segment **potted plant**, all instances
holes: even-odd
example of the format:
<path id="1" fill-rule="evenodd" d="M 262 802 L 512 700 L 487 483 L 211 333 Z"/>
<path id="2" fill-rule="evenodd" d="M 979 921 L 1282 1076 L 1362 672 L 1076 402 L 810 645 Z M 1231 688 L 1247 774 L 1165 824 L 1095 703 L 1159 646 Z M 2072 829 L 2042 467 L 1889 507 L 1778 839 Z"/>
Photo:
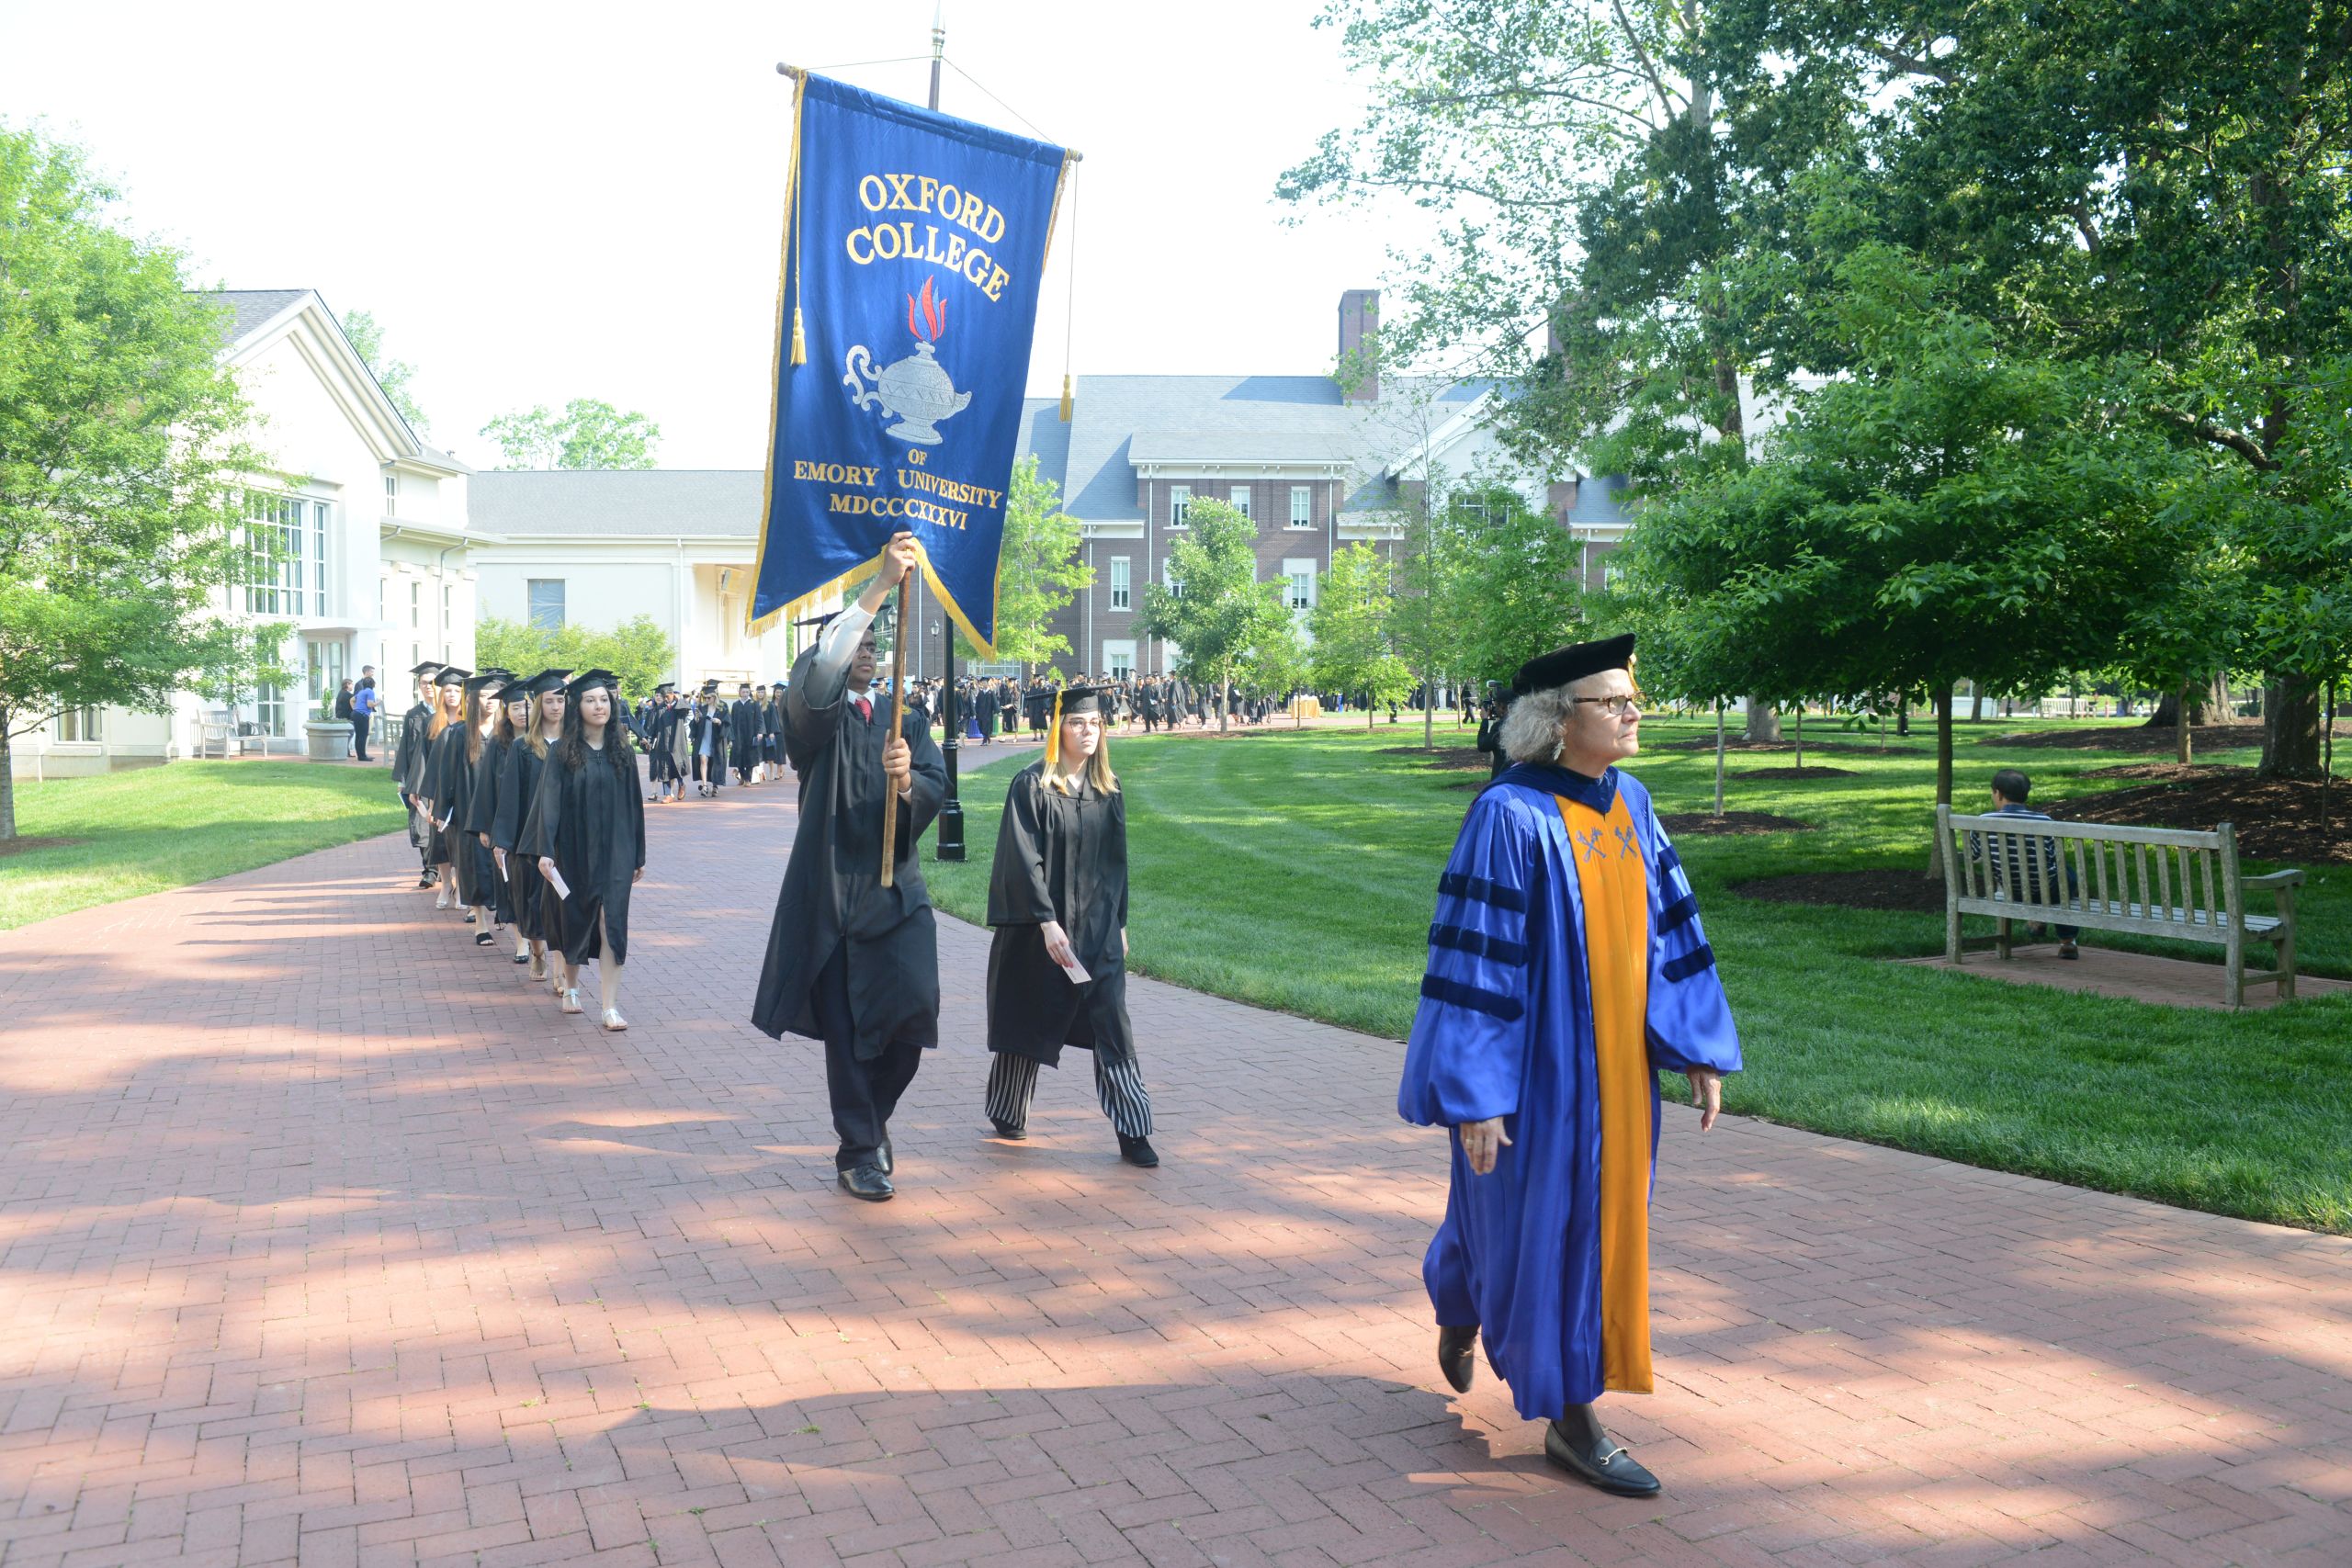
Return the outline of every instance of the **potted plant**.
<path id="1" fill-rule="evenodd" d="M 351 723 L 334 716 L 334 695 L 331 693 L 322 696 L 303 724 L 306 757 L 313 761 L 337 761 L 345 756 L 350 743 Z"/>

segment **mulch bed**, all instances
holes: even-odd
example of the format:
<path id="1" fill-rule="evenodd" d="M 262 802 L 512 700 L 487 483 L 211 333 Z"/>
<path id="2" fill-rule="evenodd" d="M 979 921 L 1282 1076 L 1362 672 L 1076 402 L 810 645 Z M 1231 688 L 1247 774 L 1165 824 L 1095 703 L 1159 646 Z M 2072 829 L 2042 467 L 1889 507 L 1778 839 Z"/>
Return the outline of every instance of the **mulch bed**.
<path id="1" fill-rule="evenodd" d="M 2210 829 L 2225 820 L 2235 824 L 2240 852 L 2251 858 L 2298 864 L 2352 863 L 2352 782 L 2338 778 L 2329 789 L 2330 820 L 2325 832 L 2320 828 L 2320 784 L 2317 781 L 2259 780 L 2250 769 L 2201 765 L 2183 771 L 2166 764 L 2172 777 L 2127 788 L 2049 803 L 2035 802 L 2056 818 L 2126 825 Z"/>
<path id="2" fill-rule="evenodd" d="M 1926 877 L 1920 870 L 1876 870 L 1798 874 L 1766 878 L 1733 885 L 1730 890 L 1739 896 L 1770 902 L 1824 905 L 1875 910 L 1942 913 L 1946 906 L 1944 883 Z"/>
<path id="3" fill-rule="evenodd" d="M 88 842 L 88 840 L 68 837 L 20 837 L 0 841 L 0 858 L 43 850 L 77 846 Z"/>
<path id="4" fill-rule="evenodd" d="M 1729 778 L 1747 780 L 1791 781 L 1816 778 L 1858 776 L 1853 771 L 1826 766 L 1806 765 L 1802 767 L 1777 767 L 1733 771 L 1726 773 Z"/>
<path id="5" fill-rule="evenodd" d="M 1813 824 L 1765 812 L 1728 810 L 1720 818 L 1707 813 L 1660 814 L 1659 820 L 1668 833 L 1679 838 L 1697 836 L 1740 836 L 1778 832 L 1815 830 Z"/>
<path id="6" fill-rule="evenodd" d="M 1804 750 L 1809 753 L 1862 756 L 1893 755 L 1910 749 L 1918 737 L 1891 738 L 1888 748 L 1883 750 L 1874 743 L 1863 744 L 1843 741 L 1807 741 Z M 1725 739 L 1724 753 L 1781 752 L 1793 753 L 1796 749 L 1792 741 L 1752 741 L 1731 736 Z M 1713 738 L 1709 737 L 1660 743 L 1652 750 L 1712 752 L 1716 747 Z M 1931 743 L 1932 733 L 1926 738 Z"/>
<path id="7" fill-rule="evenodd" d="M 2150 728 L 2141 721 L 2092 730 L 2067 729 L 2013 732 L 1979 738 L 1978 744 L 2033 750 L 2042 749 L 2175 754 L 2177 739 L 2176 727 Z M 2207 749 L 2260 747 L 2264 728 L 2258 720 L 2192 726 L 2192 753 Z M 2335 727 L 2338 737 L 2352 736 L 2352 725 L 2339 719 Z"/>
<path id="8" fill-rule="evenodd" d="M 1375 754 L 1416 759 L 1433 771 L 1487 771 L 1491 766 L 1488 754 L 1472 748 L 1439 748 L 1433 750 L 1413 746 L 1378 748 Z"/>

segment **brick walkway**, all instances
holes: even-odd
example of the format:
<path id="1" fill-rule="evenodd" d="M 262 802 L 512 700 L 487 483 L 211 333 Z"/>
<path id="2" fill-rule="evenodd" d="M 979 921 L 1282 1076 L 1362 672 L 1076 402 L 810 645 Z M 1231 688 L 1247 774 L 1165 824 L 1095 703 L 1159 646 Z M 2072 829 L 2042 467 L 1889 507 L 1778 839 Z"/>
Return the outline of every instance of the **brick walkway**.
<path id="1" fill-rule="evenodd" d="M 944 929 L 951 1044 L 929 1060 L 896 1129 L 903 1197 L 877 1209 L 837 1195 L 815 1049 L 765 1041 L 742 1021 L 791 822 L 785 785 L 656 813 L 624 1036 L 562 1016 L 408 889 L 406 846 L 386 838 L 0 935 L 0 1562 L 825 1564 L 1660 1563 L 2352 1562 L 2352 1242 L 2215 1219 L 1733 1120 L 1703 1142 L 1670 1113 L 1656 1209 L 1660 1394 L 1611 1402 L 1615 1424 L 1671 1487 L 1655 1503 L 1611 1501 L 1552 1476 L 1490 1377 L 1461 1402 L 1436 1384 L 1417 1258 L 1442 1201 L 1440 1143 L 1392 1118 L 1397 1046 L 1146 983 L 1133 988 L 1169 1164 L 1150 1174 L 1122 1166 L 1078 1073 L 1048 1074 L 1032 1143 L 1008 1147 L 978 1137 L 980 932 Z"/>

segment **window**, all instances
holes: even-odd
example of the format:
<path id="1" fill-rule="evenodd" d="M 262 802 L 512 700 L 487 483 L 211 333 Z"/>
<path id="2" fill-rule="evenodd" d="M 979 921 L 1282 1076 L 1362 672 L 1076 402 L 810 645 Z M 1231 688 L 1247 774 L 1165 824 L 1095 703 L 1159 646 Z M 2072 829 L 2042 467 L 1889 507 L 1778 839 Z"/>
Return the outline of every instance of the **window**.
<path id="1" fill-rule="evenodd" d="M 1316 563 L 1313 559 L 1294 558 L 1283 561 L 1281 568 L 1283 585 L 1283 604 L 1293 611 L 1303 612 L 1313 607 L 1316 598 Z"/>
<path id="2" fill-rule="evenodd" d="M 384 514 L 388 517 L 398 516 L 399 479 L 397 475 L 387 474 L 384 478 Z"/>
<path id="3" fill-rule="evenodd" d="M 265 683 L 257 688 L 255 703 L 259 732 L 266 737 L 283 738 L 287 733 L 284 693 L 277 686 Z"/>
<path id="4" fill-rule="evenodd" d="M 1171 484 L 1170 493 L 1170 508 L 1169 527 L 1179 528 L 1188 526 L 1189 503 L 1191 497 L 1190 486 L 1183 484 Z"/>
<path id="5" fill-rule="evenodd" d="M 305 638 L 308 694 L 313 706 L 322 699 L 331 704 L 338 692 L 345 673 L 345 648 L 342 638 Z"/>
<path id="6" fill-rule="evenodd" d="M 1123 556 L 1111 558 L 1109 564 L 1109 607 L 1114 610 L 1127 610 L 1131 608 L 1130 558 Z"/>
<path id="7" fill-rule="evenodd" d="M 1182 587 L 1173 570 L 1172 559 L 1163 560 L 1163 581 L 1167 591 L 1173 596 L 1182 596 Z"/>
<path id="8" fill-rule="evenodd" d="M 1102 645 L 1102 668 L 1112 680 L 1127 680 L 1135 673 L 1136 645 L 1133 640 L 1105 640 Z"/>
<path id="9" fill-rule="evenodd" d="M 1311 485 L 1292 485 L 1290 489 L 1289 526 L 1295 528 L 1313 527 L 1313 493 Z"/>
<path id="10" fill-rule="evenodd" d="M 411 610 L 413 629 L 421 629 L 421 582 L 412 580 L 411 584 Z"/>
<path id="11" fill-rule="evenodd" d="M 534 628 L 560 631 L 565 624 L 565 580 L 527 580 L 528 622 Z"/>
<path id="12" fill-rule="evenodd" d="M 96 707 L 67 708 L 58 718 L 57 739 L 62 742 L 93 743 L 101 740 L 100 709 Z"/>
<path id="13" fill-rule="evenodd" d="M 1245 485 L 1237 485 L 1230 488 L 1230 504 L 1246 518 L 1252 518 L 1251 487 Z"/>
<path id="14" fill-rule="evenodd" d="M 288 497 L 257 493 L 247 495 L 245 534 L 247 566 L 244 586 L 244 609 L 250 613 L 296 615 L 326 614 L 326 503 Z"/>

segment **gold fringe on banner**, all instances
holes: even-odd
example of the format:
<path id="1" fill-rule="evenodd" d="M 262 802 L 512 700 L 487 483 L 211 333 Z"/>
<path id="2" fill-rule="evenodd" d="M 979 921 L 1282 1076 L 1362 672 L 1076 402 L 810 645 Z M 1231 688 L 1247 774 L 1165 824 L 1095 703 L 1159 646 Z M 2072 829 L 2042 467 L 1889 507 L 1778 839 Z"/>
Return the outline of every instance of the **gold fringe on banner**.
<path id="1" fill-rule="evenodd" d="M 774 389 L 768 441 L 768 459 L 763 485 L 762 523 L 752 577 L 753 592 L 746 597 L 745 636 L 759 637 L 782 619 L 789 606 L 756 617 L 751 614 L 763 573 L 768 518 L 772 515 L 775 435 L 781 417 L 783 395 L 782 372 L 786 363 L 800 366 L 807 358 L 800 321 L 797 248 L 799 224 L 802 107 L 808 73 L 779 63 L 778 70 L 793 81 L 792 139 L 788 156 L 785 224 L 780 258 L 775 353 L 770 381 Z M 785 314 L 788 299 L 792 309 L 792 329 L 787 339 Z"/>

